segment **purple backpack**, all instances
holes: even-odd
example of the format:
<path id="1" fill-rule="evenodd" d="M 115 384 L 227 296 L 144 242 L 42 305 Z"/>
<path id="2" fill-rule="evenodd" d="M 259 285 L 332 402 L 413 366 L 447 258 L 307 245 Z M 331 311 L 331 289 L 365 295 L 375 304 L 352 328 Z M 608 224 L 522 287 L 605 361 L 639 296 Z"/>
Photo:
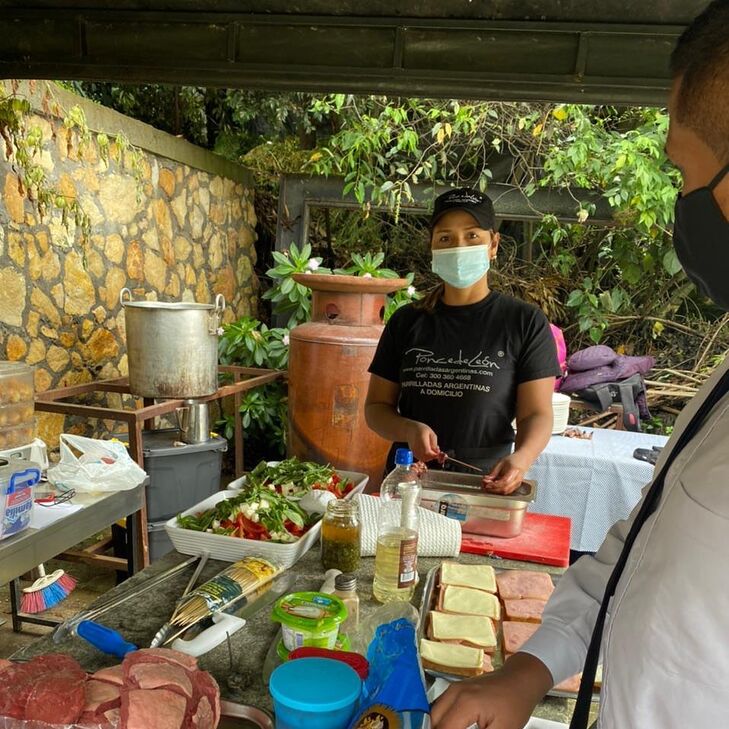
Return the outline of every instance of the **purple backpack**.
<path id="1" fill-rule="evenodd" d="M 609 347 L 602 345 L 596 345 L 577 352 L 568 359 L 568 374 L 561 383 L 560 391 L 567 394 L 573 394 L 599 410 L 607 410 L 612 403 L 620 402 L 623 407 L 623 420 L 626 429 L 635 431 L 640 430 L 640 418 L 649 418 L 650 414 L 647 405 L 643 377 L 655 364 L 655 359 L 650 356 L 632 357 L 619 355 Z"/>

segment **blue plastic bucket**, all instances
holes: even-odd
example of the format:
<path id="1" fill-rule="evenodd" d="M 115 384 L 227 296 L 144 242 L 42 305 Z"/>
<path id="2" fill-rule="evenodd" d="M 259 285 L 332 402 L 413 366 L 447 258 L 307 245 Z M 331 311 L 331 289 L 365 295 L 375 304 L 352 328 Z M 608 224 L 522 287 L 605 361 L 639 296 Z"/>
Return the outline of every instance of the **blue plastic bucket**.
<path id="1" fill-rule="evenodd" d="M 363 684 L 354 669 L 342 662 L 324 658 L 302 658 L 285 663 L 274 670 L 269 680 L 269 689 L 273 699 L 276 729 L 345 729 L 354 714 Z"/>

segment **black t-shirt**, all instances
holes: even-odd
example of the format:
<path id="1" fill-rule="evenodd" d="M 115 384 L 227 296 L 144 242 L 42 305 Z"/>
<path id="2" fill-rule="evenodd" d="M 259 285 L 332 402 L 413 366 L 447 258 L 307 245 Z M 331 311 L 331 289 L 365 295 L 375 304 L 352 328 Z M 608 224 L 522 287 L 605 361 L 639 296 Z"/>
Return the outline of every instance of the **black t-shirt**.
<path id="1" fill-rule="evenodd" d="M 491 292 L 478 303 L 462 306 L 449 306 L 439 302 L 432 314 L 409 304 L 395 312 L 387 323 L 368 372 L 401 385 L 398 410 L 402 416 L 425 423 L 435 431 L 441 450 L 460 452 L 469 449 L 491 448 L 511 444 L 515 438 L 511 422 L 515 418 L 517 386 L 528 381 L 561 375 L 555 345 L 546 316 L 536 307 L 497 292 Z"/>

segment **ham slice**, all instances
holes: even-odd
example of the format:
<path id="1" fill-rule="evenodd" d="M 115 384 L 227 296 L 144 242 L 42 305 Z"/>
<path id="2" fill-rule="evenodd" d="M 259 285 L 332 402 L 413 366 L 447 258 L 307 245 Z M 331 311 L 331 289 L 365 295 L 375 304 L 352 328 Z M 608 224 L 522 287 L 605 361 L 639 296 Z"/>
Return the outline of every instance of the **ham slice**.
<path id="1" fill-rule="evenodd" d="M 516 653 L 539 628 L 539 624 L 511 621 L 504 621 L 502 625 L 504 652 L 510 654 Z"/>
<path id="2" fill-rule="evenodd" d="M 547 573 L 524 570 L 507 570 L 495 576 L 499 594 L 502 601 L 513 599 L 530 599 L 547 600 L 553 591 L 554 587 L 550 575 Z"/>
<path id="3" fill-rule="evenodd" d="M 507 620 L 537 623 L 541 623 L 542 614 L 547 601 L 535 599 L 528 598 L 524 599 L 508 599 L 504 600 L 504 615 Z"/>

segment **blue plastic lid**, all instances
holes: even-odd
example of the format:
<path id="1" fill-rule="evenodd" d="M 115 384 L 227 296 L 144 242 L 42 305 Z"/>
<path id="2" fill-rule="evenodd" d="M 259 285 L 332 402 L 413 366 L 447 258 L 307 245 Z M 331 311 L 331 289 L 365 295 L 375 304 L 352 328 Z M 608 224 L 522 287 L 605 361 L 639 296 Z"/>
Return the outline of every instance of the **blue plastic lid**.
<path id="1" fill-rule="evenodd" d="M 408 466 L 413 464 L 413 455 L 411 450 L 403 448 L 397 448 L 395 455 L 395 465 L 404 465 Z"/>
<path id="2" fill-rule="evenodd" d="M 355 670 L 343 662 L 326 658 L 317 658 L 311 657 L 289 661 L 276 668 L 271 675 L 269 682 L 269 689 L 273 699 L 292 709 L 309 712 L 325 712 L 344 708 L 353 704 L 361 694 L 362 682 Z"/>

